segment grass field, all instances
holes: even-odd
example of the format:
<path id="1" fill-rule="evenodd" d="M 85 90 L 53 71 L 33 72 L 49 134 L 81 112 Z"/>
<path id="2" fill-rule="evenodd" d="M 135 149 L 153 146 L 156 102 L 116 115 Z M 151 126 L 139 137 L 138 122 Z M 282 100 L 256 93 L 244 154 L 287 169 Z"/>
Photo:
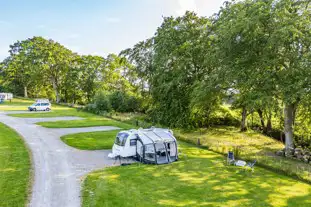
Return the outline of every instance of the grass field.
<path id="1" fill-rule="evenodd" d="M 192 145 L 181 143 L 182 151 L 188 155 L 177 162 L 167 165 L 152 165 L 134 164 L 129 166 L 119 167 L 114 167 L 94 172 L 88 175 L 84 183 L 83 194 L 83 207 L 98 206 L 121 206 L 125 207 L 132 206 L 223 206 L 299 206 L 311 206 L 311 186 L 288 177 L 257 167 L 253 173 L 247 170 L 233 166 L 226 166 L 224 157 L 211 151 L 196 148 Z"/>
<path id="2" fill-rule="evenodd" d="M 240 132 L 239 129 L 231 127 L 220 127 L 218 128 L 202 129 L 195 131 L 175 130 L 175 135 L 181 140 L 192 143 L 197 143 L 197 139 L 200 138 L 201 145 L 204 146 L 213 151 L 225 154 L 229 150 L 233 150 L 240 158 L 248 160 L 257 160 L 259 164 L 276 171 L 280 171 L 289 175 L 294 176 L 307 181 L 311 183 L 311 166 L 310 164 L 295 160 L 277 156 L 274 155 L 276 151 L 284 148 L 283 143 L 253 131 L 245 132 Z"/>
<path id="3" fill-rule="evenodd" d="M 120 130 L 114 130 L 112 131 L 94 132 L 86 133 L 82 133 L 66 135 L 62 137 L 61 136 L 62 141 L 66 143 L 67 145 L 83 150 L 94 150 L 107 149 L 111 149 L 115 139 L 116 135 Z"/>
<path id="4" fill-rule="evenodd" d="M 14 99 L 10 102 L 11 101 L 5 101 L 5 102 L 0 104 L 0 111 L 6 111 L 23 110 L 27 110 L 27 107 L 31 105 L 34 101 L 29 99 Z"/>
<path id="5" fill-rule="evenodd" d="M 1 123 L 0 124 L 0 206 L 10 206 L 14 207 L 25 206 L 27 199 L 29 189 L 30 185 L 30 172 L 31 166 L 29 153 L 25 146 L 23 141 L 17 133 L 11 129 Z"/>
<path id="6" fill-rule="evenodd" d="M 71 128 L 84 127 L 103 126 L 115 126 L 124 129 L 130 129 L 132 126 L 128 124 L 120 122 L 105 118 L 101 117 L 97 117 L 95 118 L 89 118 L 81 120 L 73 120 L 69 122 L 67 121 L 63 121 L 45 122 L 41 122 L 37 123 L 37 124 L 47 128 Z"/>

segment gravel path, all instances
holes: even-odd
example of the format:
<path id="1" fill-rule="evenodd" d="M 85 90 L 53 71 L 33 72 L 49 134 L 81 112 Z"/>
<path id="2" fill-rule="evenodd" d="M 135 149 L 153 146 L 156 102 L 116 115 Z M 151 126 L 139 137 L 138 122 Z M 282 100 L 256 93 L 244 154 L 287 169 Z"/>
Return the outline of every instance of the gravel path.
<path id="1" fill-rule="evenodd" d="M 81 119 L 77 117 L 38 118 L 17 118 L 8 116 L 4 113 L 0 111 L 0 122 L 1 122 L 16 130 L 22 136 L 32 152 L 34 171 L 34 182 L 29 206 L 34 207 L 77 207 L 81 205 L 80 192 L 81 181 L 84 175 L 91 171 L 113 165 L 115 161 L 107 157 L 111 150 L 84 151 L 73 148 L 67 145 L 60 140 L 60 136 L 67 134 L 83 132 L 103 131 L 119 129 L 115 127 L 108 126 L 102 127 L 72 128 L 54 129 L 45 128 L 34 124 L 37 122 L 45 121 L 68 120 Z"/>

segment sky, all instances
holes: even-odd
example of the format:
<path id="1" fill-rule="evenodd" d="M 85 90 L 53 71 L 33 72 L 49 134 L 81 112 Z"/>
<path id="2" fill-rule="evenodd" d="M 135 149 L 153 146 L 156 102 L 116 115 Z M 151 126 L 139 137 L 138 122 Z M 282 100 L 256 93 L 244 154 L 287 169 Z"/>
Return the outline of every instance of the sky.
<path id="1" fill-rule="evenodd" d="M 41 36 L 48 39 L 52 39 L 62 44 L 74 52 L 85 55 L 98 55 L 105 56 L 110 53 L 118 53 L 124 49 L 131 47 L 141 41 L 153 36 L 157 29 L 162 23 L 163 17 L 183 15 L 187 10 L 195 12 L 201 16 L 210 16 L 218 11 L 225 0 L 0 0 L 0 62 L 8 55 L 9 46 L 18 40 L 23 40 L 35 36 Z"/>

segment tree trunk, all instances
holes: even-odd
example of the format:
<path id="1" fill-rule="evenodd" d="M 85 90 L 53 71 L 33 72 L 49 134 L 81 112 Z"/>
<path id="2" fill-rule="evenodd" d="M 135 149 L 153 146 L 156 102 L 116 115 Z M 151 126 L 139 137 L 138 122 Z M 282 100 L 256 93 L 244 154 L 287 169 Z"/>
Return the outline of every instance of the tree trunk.
<path id="1" fill-rule="evenodd" d="M 247 111 L 245 107 L 243 107 L 242 116 L 241 125 L 241 129 L 242 133 L 243 131 L 247 131 L 246 121 L 247 115 Z"/>
<path id="2" fill-rule="evenodd" d="M 266 132 L 265 121 L 264 123 L 263 113 L 261 109 L 258 109 L 257 112 L 260 118 L 262 128 L 264 132 Z"/>
<path id="3" fill-rule="evenodd" d="M 267 132 L 271 132 L 272 130 L 272 120 L 271 122 L 272 117 L 272 113 L 270 112 L 269 111 L 267 122 L 266 130 Z"/>
<path id="4" fill-rule="evenodd" d="M 24 86 L 24 97 L 27 98 L 28 98 L 28 90 L 27 86 Z"/>
<path id="5" fill-rule="evenodd" d="M 54 80 L 53 83 L 53 88 L 55 92 L 56 99 L 56 103 L 59 103 L 60 101 L 60 97 L 57 85 Z"/>
<path id="6" fill-rule="evenodd" d="M 286 104 L 284 110 L 284 125 L 285 141 L 285 145 L 286 149 L 292 148 L 294 147 L 293 138 L 293 132 L 294 114 L 294 108 L 295 108 L 294 104 Z"/>

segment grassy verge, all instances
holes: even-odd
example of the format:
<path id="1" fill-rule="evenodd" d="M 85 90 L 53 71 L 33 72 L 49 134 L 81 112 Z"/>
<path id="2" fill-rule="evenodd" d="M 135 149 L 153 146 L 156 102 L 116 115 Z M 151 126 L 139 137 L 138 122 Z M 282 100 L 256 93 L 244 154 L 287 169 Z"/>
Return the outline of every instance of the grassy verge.
<path id="1" fill-rule="evenodd" d="M 31 165 L 29 153 L 25 146 L 23 141 L 17 133 L 8 127 L 1 123 L 0 124 L 0 206 L 25 206 L 27 201 L 28 191 L 30 184 L 30 173 Z"/>
<path id="2" fill-rule="evenodd" d="M 84 127 L 103 126 L 115 126 L 124 129 L 128 129 L 132 128 L 132 126 L 128 124 L 112 120 L 105 118 L 99 117 L 101 118 L 92 118 L 80 120 L 64 121 L 45 122 L 41 122 L 37 123 L 37 124 L 47 128 L 71 128 Z"/>
<path id="3" fill-rule="evenodd" d="M 84 183 L 83 194 L 83 207 L 94 206 L 311 206 L 311 186 L 288 177 L 257 167 L 253 173 L 238 167 L 225 165 L 224 157 L 216 153 L 189 145 L 181 142 L 180 146 L 183 152 L 189 155 L 177 162 L 167 165 L 144 165 L 138 164 L 122 167 L 114 167 L 99 171 L 94 172 L 88 175 Z"/>
<path id="4" fill-rule="evenodd" d="M 116 135 L 120 130 L 114 130 L 112 131 L 94 132 L 86 133 L 82 133 L 66 135 L 61 137 L 62 141 L 66 143 L 68 145 L 79 149 L 86 150 L 94 150 L 107 149 L 111 149 L 115 139 Z"/>

